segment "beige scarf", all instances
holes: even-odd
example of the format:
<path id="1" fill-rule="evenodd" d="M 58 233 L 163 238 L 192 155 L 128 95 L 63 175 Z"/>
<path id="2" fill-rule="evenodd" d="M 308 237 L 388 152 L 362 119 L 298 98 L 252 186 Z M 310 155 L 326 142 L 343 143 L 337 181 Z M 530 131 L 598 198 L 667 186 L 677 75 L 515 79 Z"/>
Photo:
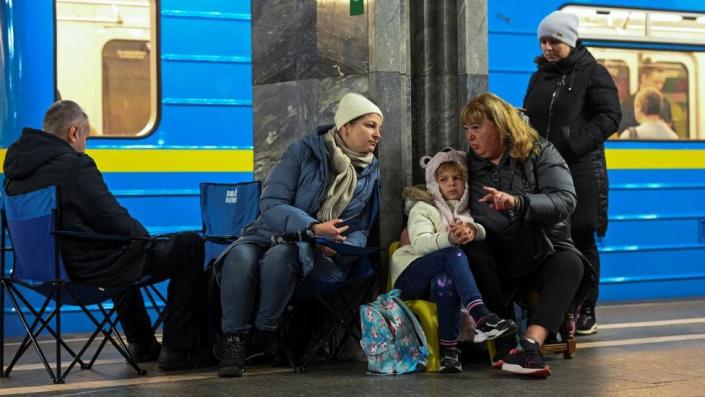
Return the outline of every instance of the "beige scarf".
<path id="1" fill-rule="evenodd" d="M 352 199 L 357 183 L 357 173 L 355 168 L 359 168 L 363 169 L 370 165 L 374 158 L 373 153 L 364 154 L 355 152 L 346 147 L 342 139 L 334 128 L 324 135 L 329 171 L 326 183 L 326 192 L 324 200 L 316 216 L 319 221 L 325 222 L 339 217 Z"/>

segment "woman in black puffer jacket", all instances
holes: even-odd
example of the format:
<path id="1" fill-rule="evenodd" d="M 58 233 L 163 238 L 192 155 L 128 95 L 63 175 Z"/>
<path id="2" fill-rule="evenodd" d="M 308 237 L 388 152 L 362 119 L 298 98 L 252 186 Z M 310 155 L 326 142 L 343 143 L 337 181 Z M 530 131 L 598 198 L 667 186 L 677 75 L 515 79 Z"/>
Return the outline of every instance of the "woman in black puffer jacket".
<path id="1" fill-rule="evenodd" d="M 539 348 L 549 334 L 557 332 L 571 303 L 578 305 L 596 284 L 593 269 L 571 242 L 568 221 L 576 203 L 576 196 L 568 166 L 551 143 L 539 137 L 536 131 L 527 124 L 513 107 L 495 95 L 487 93 L 471 99 L 461 112 L 469 145 L 469 179 L 471 211 L 476 221 L 484 226 L 487 234 L 485 243 L 472 242 L 463 246 L 483 299 L 490 309 L 499 313 L 507 307 L 507 302 L 516 291 L 535 288 L 539 293 L 539 301 L 529 312 L 528 327 L 520 341 L 521 349 L 494 361 L 492 365 L 514 373 L 536 376 L 549 376 L 550 370 L 543 360 Z"/>
<path id="2" fill-rule="evenodd" d="M 595 240 L 595 231 L 600 237 L 605 234 L 607 226 L 607 207 L 608 185 L 603 142 L 618 129 L 621 116 L 621 110 L 616 86 L 608 72 L 577 39 L 578 16 L 557 11 L 544 18 L 539 26 L 538 35 L 543 55 L 537 58 L 538 71 L 532 75 L 523 104 L 531 124 L 541 136 L 554 144 L 567 163 L 572 174 L 578 201 L 571 220 L 572 237 L 576 246 L 587 258 L 599 274 L 600 262 Z M 580 334 L 589 334 L 597 332 L 594 310 L 599 290 L 595 288 L 582 306 L 576 332 Z"/>

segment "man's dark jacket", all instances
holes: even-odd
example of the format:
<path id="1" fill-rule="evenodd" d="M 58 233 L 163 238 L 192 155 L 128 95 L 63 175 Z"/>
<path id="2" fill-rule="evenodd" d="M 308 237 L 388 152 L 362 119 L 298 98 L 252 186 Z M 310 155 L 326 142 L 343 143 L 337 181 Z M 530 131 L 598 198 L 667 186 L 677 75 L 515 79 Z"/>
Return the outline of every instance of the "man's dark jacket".
<path id="1" fill-rule="evenodd" d="M 607 209 L 608 185 L 603 142 L 613 133 L 617 131 L 621 117 L 621 110 L 616 86 L 605 67 L 599 64 L 586 48 L 580 42 L 567 58 L 551 64 L 542 57 L 537 59 L 538 71 L 531 76 L 524 102 L 531 124 L 540 135 L 554 144 L 570 168 L 575 186 L 578 202 L 571 220 L 571 226 L 574 231 L 596 230 L 599 235 L 604 235 L 607 227 Z"/>
<path id="2" fill-rule="evenodd" d="M 43 131 L 25 128 L 20 139 L 9 147 L 4 161 L 5 191 L 10 195 L 20 194 L 52 185 L 58 186 L 60 198 L 60 228 L 64 230 L 131 236 L 148 236 L 146 229 L 123 208 L 109 191 L 92 157 L 76 151 L 64 140 Z M 144 241 L 135 241 L 131 243 L 104 242 L 66 238 L 61 241 L 61 252 L 69 274 L 75 281 L 83 281 L 102 286 L 118 286 L 133 282 L 142 275 L 145 259 Z"/>

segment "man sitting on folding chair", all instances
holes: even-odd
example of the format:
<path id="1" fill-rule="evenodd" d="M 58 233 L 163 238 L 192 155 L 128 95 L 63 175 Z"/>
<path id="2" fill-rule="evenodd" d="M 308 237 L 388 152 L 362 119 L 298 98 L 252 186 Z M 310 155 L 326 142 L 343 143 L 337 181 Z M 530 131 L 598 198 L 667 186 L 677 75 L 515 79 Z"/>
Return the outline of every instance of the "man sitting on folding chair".
<path id="1" fill-rule="evenodd" d="M 46 112 L 42 131 L 25 127 L 20 139 L 9 147 L 4 164 L 6 194 L 13 196 L 56 184 L 60 192 L 61 229 L 76 232 L 136 237 L 127 243 L 62 237 L 62 256 L 72 280 L 102 287 L 120 287 L 130 285 L 148 274 L 155 281 L 169 279 L 167 310 L 164 326 L 163 349 L 156 340 L 142 297 L 138 289 L 130 289 L 118 316 L 129 342 L 129 350 L 138 362 L 155 361 L 159 356 L 160 368 L 167 370 L 186 368 L 192 366 L 191 352 L 197 347 L 198 335 L 194 325 L 201 323 L 199 316 L 202 305 L 203 244 L 197 233 L 180 233 L 160 239 L 150 239 L 147 230 L 122 207 L 108 189 L 93 159 L 84 153 L 90 128 L 89 121 L 84 111 L 74 102 L 66 100 L 54 103 Z"/>
<path id="2" fill-rule="evenodd" d="M 327 282 L 337 282 L 346 280 L 353 266 L 354 258 L 343 257 L 331 248 L 319 244 L 316 251 L 310 243 L 303 241 L 293 244 L 273 244 L 273 236 L 310 230 L 316 236 L 358 247 L 366 247 L 368 232 L 377 208 L 379 170 L 378 161 L 373 153 L 381 137 L 382 113 L 376 105 L 360 94 L 348 93 L 341 99 L 335 117 L 335 125 L 326 126 L 292 144 L 271 171 L 265 182 L 260 200 L 261 215 L 243 231 L 239 239 L 229 246 L 216 262 L 217 275 L 221 288 L 223 342 L 219 349 L 222 356 L 218 375 L 222 377 L 241 377 L 244 371 L 246 344 L 253 328 L 266 332 L 275 331 L 282 315 L 300 279 Z"/>

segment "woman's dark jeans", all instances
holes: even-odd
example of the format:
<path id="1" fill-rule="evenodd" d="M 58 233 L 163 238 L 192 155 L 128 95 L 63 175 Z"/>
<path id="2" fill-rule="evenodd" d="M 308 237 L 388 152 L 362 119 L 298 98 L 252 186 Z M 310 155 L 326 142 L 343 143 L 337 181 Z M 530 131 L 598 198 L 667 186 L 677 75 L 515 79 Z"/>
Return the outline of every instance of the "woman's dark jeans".
<path id="1" fill-rule="evenodd" d="M 216 277 L 221 289 L 222 321 L 221 330 L 225 333 L 234 333 L 250 330 L 253 326 L 262 331 L 273 331 L 277 329 L 281 317 L 301 277 L 301 266 L 298 248 L 296 244 L 280 244 L 269 246 L 252 243 L 241 243 L 232 248 L 221 262 Z M 313 270 L 306 276 L 307 280 L 332 283 L 345 281 L 349 272 L 349 268 L 318 255 Z"/>

